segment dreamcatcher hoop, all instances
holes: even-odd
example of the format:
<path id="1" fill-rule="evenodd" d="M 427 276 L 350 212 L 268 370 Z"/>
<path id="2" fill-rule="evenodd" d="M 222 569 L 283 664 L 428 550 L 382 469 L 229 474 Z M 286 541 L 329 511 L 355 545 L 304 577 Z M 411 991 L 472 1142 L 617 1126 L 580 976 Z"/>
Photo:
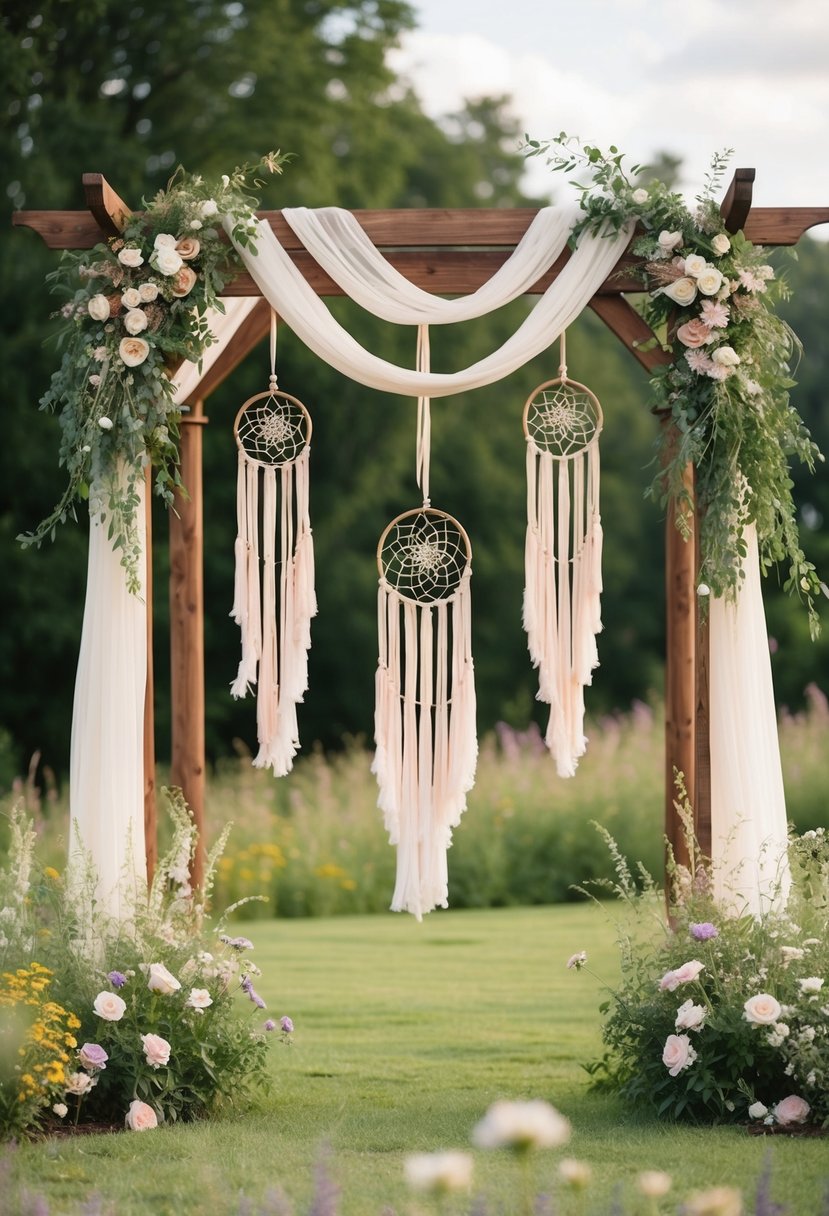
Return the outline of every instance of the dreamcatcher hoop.
<path id="1" fill-rule="evenodd" d="M 527 446 L 527 528 L 525 548 L 525 584 L 523 617 L 532 662 L 539 670 L 538 699 L 550 704 L 550 716 L 545 737 L 560 776 L 572 776 L 587 744 L 584 734 L 584 687 L 592 682 L 592 670 L 599 664 L 595 635 L 601 631 L 601 571 L 602 531 L 599 504 L 599 441 L 604 419 L 599 399 L 589 388 L 567 377 L 565 335 L 561 335 L 559 376 L 543 383 L 528 396 L 521 419 Z"/>
<path id="2" fill-rule="evenodd" d="M 430 405 L 427 397 L 418 399 L 416 474 L 424 497 L 423 506 L 400 513 L 386 526 L 377 545 L 378 591 L 378 661 L 376 687 L 374 771 L 379 782 L 379 804 L 391 842 L 397 846 L 396 882 L 390 908 L 407 911 L 418 917 L 448 902 L 447 850 L 473 784 L 477 758 L 475 683 L 471 649 L 471 542 L 463 526 L 449 514 L 429 504 Z M 418 334 L 417 359 L 419 370 L 429 371 L 428 327 L 420 326 Z"/>
<path id="3" fill-rule="evenodd" d="M 469 536 L 461 524 L 447 513 L 428 505 L 403 512 L 390 522 L 382 534 L 377 546 L 377 565 L 380 579 L 393 589 L 401 600 L 423 606 L 447 602 L 457 594 L 467 569 L 471 567 L 472 550 Z"/>
<path id="4" fill-rule="evenodd" d="M 299 743 L 296 708 L 307 689 L 307 653 L 310 646 L 310 622 L 317 610 L 314 586 L 314 555 L 309 513 L 309 454 L 313 426 L 309 412 L 299 399 L 278 389 L 275 369 L 276 317 L 271 313 L 271 369 L 269 389 L 247 399 L 237 412 L 233 427 L 238 457 L 234 603 L 230 614 L 241 627 L 242 657 L 230 693 L 241 698 L 257 683 L 257 734 L 260 748 L 253 762 L 256 767 L 271 767 L 278 777 L 290 771 Z M 261 519 L 261 570 L 260 565 L 260 480 L 263 487 Z"/>

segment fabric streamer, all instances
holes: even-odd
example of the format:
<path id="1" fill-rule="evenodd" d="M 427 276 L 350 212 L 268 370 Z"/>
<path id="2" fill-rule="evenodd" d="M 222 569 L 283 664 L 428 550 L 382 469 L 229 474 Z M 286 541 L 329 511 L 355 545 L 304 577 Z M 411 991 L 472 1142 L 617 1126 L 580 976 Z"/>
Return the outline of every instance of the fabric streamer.
<path id="1" fill-rule="evenodd" d="M 240 627 L 242 655 L 230 693 L 236 698 L 244 697 L 257 682 L 257 735 L 260 748 L 253 762 L 256 767 L 271 767 L 276 777 L 288 774 L 300 745 L 296 709 L 307 689 L 307 653 L 311 644 L 310 623 L 317 610 L 314 582 L 314 554 L 309 512 L 309 462 L 312 425 L 307 409 L 297 399 L 279 390 L 275 371 L 276 319 L 272 314 L 270 387 L 267 392 L 253 396 L 240 407 L 234 426 L 238 454 L 234 600 L 230 615 Z M 260 530 L 260 478 L 263 486 Z"/>
<path id="2" fill-rule="evenodd" d="M 523 621 L 533 665 L 539 669 L 538 699 L 551 706 L 545 738 L 561 777 L 572 777 L 587 745 L 584 733 L 584 687 L 592 682 L 592 672 L 599 662 L 595 635 L 601 631 L 602 531 L 599 501 L 599 437 L 604 419 L 597 397 L 588 389 L 567 377 L 564 337 L 562 333 L 559 376 L 535 389 L 525 404 L 523 422 L 527 448 L 527 519 Z"/>
<path id="3" fill-rule="evenodd" d="M 91 863 L 98 910 L 126 922 L 133 917 L 137 900 L 146 899 L 146 867 L 144 833 L 144 707 L 147 667 L 147 606 L 142 593 L 130 593 L 118 551 L 113 550 L 105 504 L 109 498 L 106 487 L 90 487 L 90 525 L 87 587 L 73 708 L 70 754 L 70 827 L 68 881 L 82 895 L 87 896 L 86 863 Z M 138 497 L 134 526 L 143 543 L 138 573 L 142 589 L 146 579 L 146 558 L 143 542 L 146 531 L 145 479 L 139 477 L 134 487 Z M 121 488 L 126 489 L 126 473 L 120 470 Z"/>
<path id="4" fill-rule="evenodd" d="M 436 907 L 448 905 L 447 851 L 473 785 L 477 760 L 476 705 L 471 639 L 471 546 L 464 528 L 449 515 L 432 507 L 429 498 L 429 399 L 418 401 L 417 478 L 423 493 L 423 507 L 400 514 L 382 533 L 377 552 L 379 577 L 378 604 L 379 659 L 376 680 L 375 736 L 376 751 L 373 769 L 379 783 L 379 802 L 391 843 L 397 846 L 397 870 L 391 910 L 410 912 L 418 919 Z M 428 368 L 428 335 L 424 328 L 418 333 L 418 366 Z"/>
<path id="5" fill-rule="evenodd" d="M 710 733 L 712 853 L 716 897 L 732 907 L 736 915 L 759 914 L 785 906 L 790 886 L 787 822 L 770 657 L 762 595 L 756 526 L 745 527 L 746 552 L 736 602 L 712 597 L 709 619 L 710 677 Z"/>

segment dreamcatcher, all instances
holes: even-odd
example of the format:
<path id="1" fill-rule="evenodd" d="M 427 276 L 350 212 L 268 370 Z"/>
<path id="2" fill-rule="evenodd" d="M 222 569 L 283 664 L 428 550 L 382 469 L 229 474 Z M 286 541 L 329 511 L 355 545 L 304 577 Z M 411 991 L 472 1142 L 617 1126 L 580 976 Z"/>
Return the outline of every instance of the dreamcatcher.
<path id="1" fill-rule="evenodd" d="M 601 571 L 602 531 L 599 504 L 599 436 L 604 422 L 599 401 L 589 389 L 567 378 L 565 336 L 561 333 L 559 377 L 538 386 L 524 407 L 523 423 L 527 446 L 527 527 L 525 553 L 524 623 L 533 664 L 540 670 L 538 698 L 551 706 L 546 738 L 560 776 L 572 776 L 587 744 L 583 731 L 584 687 L 592 682 L 592 670 L 599 664 L 595 636 L 601 629 Z"/>
<path id="2" fill-rule="evenodd" d="M 256 767 L 271 767 L 277 777 L 289 772 L 299 745 L 296 708 L 307 689 L 307 652 L 310 646 L 310 621 L 316 613 L 313 542 L 309 516 L 309 459 L 312 421 L 302 402 L 278 389 L 275 370 L 276 316 L 271 313 L 270 370 L 269 390 L 249 398 L 240 408 L 234 423 L 238 460 L 234 603 L 230 615 L 240 625 L 242 656 L 230 693 L 237 698 L 244 697 L 257 682 L 257 731 L 259 750 L 253 762 Z M 263 483 L 260 545 L 260 477 Z"/>
<path id="3" fill-rule="evenodd" d="M 373 767 L 380 787 L 379 801 L 391 842 L 397 846 L 397 874 L 391 909 L 411 911 L 417 918 L 448 901 L 447 848 L 466 805 L 466 794 L 473 785 L 477 758 L 476 707 L 471 641 L 471 546 L 466 531 L 453 517 L 429 505 L 430 404 L 427 398 L 419 398 L 417 480 L 423 494 L 423 506 L 400 514 L 384 530 L 377 548 L 379 579 L 378 606 L 379 659 L 376 680 L 375 740 L 376 754 Z M 418 370 L 428 370 L 428 328 L 418 329 Z"/>

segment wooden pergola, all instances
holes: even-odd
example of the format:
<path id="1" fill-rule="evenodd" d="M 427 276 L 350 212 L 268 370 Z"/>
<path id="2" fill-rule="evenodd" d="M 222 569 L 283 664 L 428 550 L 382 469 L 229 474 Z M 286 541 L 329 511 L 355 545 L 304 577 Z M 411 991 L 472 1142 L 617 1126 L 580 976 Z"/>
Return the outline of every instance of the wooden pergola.
<path id="1" fill-rule="evenodd" d="M 187 399 L 181 430 L 181 477 L 190 497 L 178 497 L 175 513 L 170 512 L 170 596 L 172 739 L 171 783 L 181 786 L 200 831 L 194 881 L 202 875 L 205 778 L 205 739 L 202 434 L 206 400 L 268 332 L 271 306 L 261 297 Z M 707 629 L 700 619 L 696 591 L 699 562 L 696 544 L 682 541 L 671 509 L 666 520 L 665 830 L 679 860 L 686 860 L 684 840 L 674 805 L 674 769 L 683 771 L 694 810 L 696 834 L 704 854 L 710 852 L 711 840 Z M 356 210 L 353 214 L 396 269 L 419 286 L 434 293 L 460 295 L 475 291 L 502 265 L 530 225 L 535 209 Z M 85 249 L 119 233 L 131 211 L 99 173 L 82 177 L 88 211 L 21 211 L 13 215 L 13 224 L 34 229 L 50 249 Z M 829 207 L 752 208 L 754 169 L 737 169 L 721 207 L 727 231 L 743 230 L 750 241 L 763 246 L 793 246 L 810 227 L 829 222 Z M 633 273 L 637 259 L 627 252 L 590 302 L 590 306 L 648 372 L 672 357 L 652 340 L 654 335 L 626 297 L 643 291 L 641 279 Z M 145 832 L 149 873 L 156 862 L 156 814 L 152 647 L 150 643 L 145 711 Z M 260 212 L 313 289 L 323 297 L 343 294 L 302 246 L 278 211 Z M 225 296 L 257 297 L 262 294 L 248 274 L 241 274 L 225 288 Z M 540 295 L 560 272 L 570 254 L 566 251 L 529 292 Z M 148 610 L 152 595 L 152 535 L 148 522 Z M 687 468 L 687 486 L 693 497 L 694 469 Z M 148 627 L 152 641 L 152 612 L 148 611 Z"/>

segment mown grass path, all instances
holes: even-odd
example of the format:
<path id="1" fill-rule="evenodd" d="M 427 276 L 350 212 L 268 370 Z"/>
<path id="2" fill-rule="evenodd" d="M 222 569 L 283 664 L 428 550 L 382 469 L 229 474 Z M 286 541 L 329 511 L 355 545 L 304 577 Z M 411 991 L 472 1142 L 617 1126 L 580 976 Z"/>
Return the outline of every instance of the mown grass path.
<path id="1" fill-rule="evenodd" d="M 571 1118 L 575 1134 L 566 1154 L 588 1161 L 595 1171 L 586 1211 L 601 1211 L 618 1183 L 633 1206 L 633 1179 L 638 1169 L 659 1168 L 674 1175 L 679 1191 L 725 1183 L 743 1186 L 750 1197 L 768 1151 L 773 1157 L 773 1193 L 796 1216 L 818 1213 L 829 1179 L 829 1141 L 754 1137 L 741 1130 L 679 1127 L 632 1115 L 614 1098 L 590 1093 L 580 1064 L 600 1053 L 600 985 L 594 976 L 565 969 L 568 956 L 586 948 L 592 969 L 612 981 L 617 973 L 613 927 L 597 908 L 577 906 L 435 913 L 421 925 L 398 916 L 259 922 L 241 928 L 255 941 L 254 957 L 265 973 L 259 986 L 274 1016 L 290 1013 L 296 1025 L 295 1046 L 272 1051 L 276 1091 L 256 1109 L 202 1124 L 148 1133 L 58 1139 L 19 1150 L 13 1172 L 48 1198 L 51 1213 L 74 1211 L 93 1189 L 115 1205 L 119 1215 L 201 1212 L 214 1216 L 240 1212 L 239 1193 L 258 1198 L 270 1187 L 281 1186 L 302 1211 L 311 1193 L 313 1166 L 328 1146 L 329 1168 L 341 1187 L 343 1216 L 377 1216 L 387 1204 L 410 1211 L 401 1182 L 403 1158 L 411 1151 L 468 1146 L 470 1128 L 497 1097 L 543 1097 Z M 502 1154 L 477 1154 L 475 1187 L 489 1196 L 492 1210 L 518 1212 L 514 1164 Z M 537 1189 L 550 1190 L 560 1153 L 538 1157 Z M 446 1212 L 468 1210 L 448 1204 Z"/>

